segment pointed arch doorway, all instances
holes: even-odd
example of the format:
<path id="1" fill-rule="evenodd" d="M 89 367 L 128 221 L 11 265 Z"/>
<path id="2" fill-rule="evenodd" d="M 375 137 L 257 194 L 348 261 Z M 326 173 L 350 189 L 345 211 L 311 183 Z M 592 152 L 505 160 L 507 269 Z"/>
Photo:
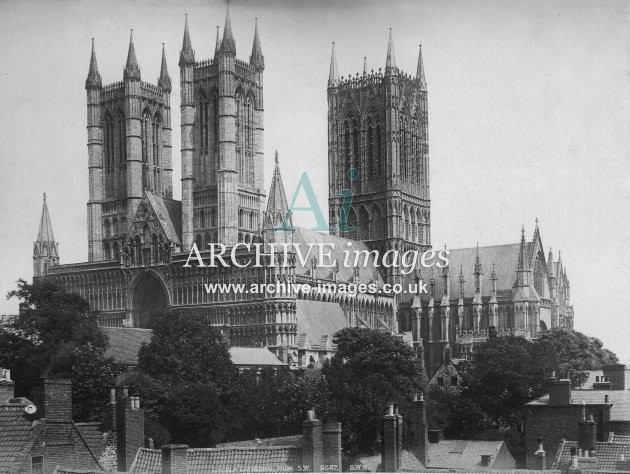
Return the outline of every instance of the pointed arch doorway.
<path id="1" fill-rule="evenodd" d="M 153 272 L 149 271 L 141 274 L 136 280 L 133 287 L 132 300 L 132 310 L 134 327 L 151 329 L 157 314 L 167 309 L 169 305 L 169 299 L 167 290 L 162 280 Z"/>

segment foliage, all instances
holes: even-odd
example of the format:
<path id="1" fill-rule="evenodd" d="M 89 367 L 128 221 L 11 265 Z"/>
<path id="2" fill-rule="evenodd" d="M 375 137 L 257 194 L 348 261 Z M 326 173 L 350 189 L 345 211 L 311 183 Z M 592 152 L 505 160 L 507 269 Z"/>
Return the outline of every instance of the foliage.
<path id="1" fill-rule="evenodd" d="M 31 388 L 38 383 L 40 377 L 69 378 L 73 381 L 73 407 L 76 421 L 98 419 L 108 401 L 108 390 L 113 384 L 122 367 L 110 359 L 105 359 L 104 354 L 108 346 L 107 335 L 98 327 L 98 313 L 91 311 L 88 302 L 77 294 L 67 292 L 45 279 L 35 281 L 32 285 L 20 279 L 17 289 L 8 294 L 19 299 L 19 314 L 10 327 L 0 330 L 0 366 L 11 369 L 18 395 L 30 396 Z"/>
<path id="2" fill-rule="evenodd" d="M 388 404 L 393 403 L 399 405 L 404 412 L 411 394 L 420 392 L 420 368 L 414 357 L 413 349 L 391 334 L 364 328 L 346 328 L 336 333 L 334 341 L 337 345 L 338 351 L 330 362 L 325 363 L 322 372 L 327 386 L 317 404 L 322 418 L 340 421 L 343 427 L 342 440 L 345 449 L 354 448 L 365 451 L 371 447 L 380 428 L 381 418 Z"/>

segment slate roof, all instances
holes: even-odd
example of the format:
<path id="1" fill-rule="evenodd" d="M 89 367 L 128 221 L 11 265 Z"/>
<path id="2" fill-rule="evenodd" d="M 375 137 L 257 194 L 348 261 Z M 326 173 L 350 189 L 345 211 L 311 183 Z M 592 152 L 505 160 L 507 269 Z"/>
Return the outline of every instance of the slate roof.
<path id="1" fill-rule="evenodd" d="M 588 373 L 588 377 L 584 384 L 575 389 L 592 389 L 597 377 L 601 377 L 604 375 L 603 370 L 589 370 Z M 625 369 L 625 389 L 628 390 L 630 389 L 630 369 Z"/>
<path id="2" fill-rule="evenodd" d="M 161 197 L 147 190 L 145 191 L 147 198 L 151 204 L 167 236 L 170 240 L 178 245 L 181 245 L 180 235 L 181 237 L 181 202 L 166 198 Z"/>
<path id="3" fill-rule="evenodd" d="M 41 430 L 42 424 L 33 425 L 33 421 L 29 420 L 24 410 L 24 406 L 30 403 L 27 399 L 22 399 L 22 401 L 13 405 L 4 404 L 0 406 L 0 472 L 7 473 L 17 471 L 26 454 L 30 451 L 37 436 Z"/>
<path id="4" fill-rule="evenodd" d="M 586 405 L 604 405 L 605 394 L 609 396 L 609 402 L 612 404 L 610 417 L 610 421 L 630 421 L 630 390 L 571 390 L 570 405 L 581 405 L 583 400 Z M 549 405 L 549 394 L 546 394 L 526 404 L 529 406 Z"/>
<path id="5" fill-rule="evenodd" d="M 138 362 L 138 352 L 142 344 L 150 342 L 152 331 L 148 329 L 118 327 L 114 328 L 110 327 L 102 327 L 109 338 L 109 342 L 110 346 L 106 352 L 106 357 L 112 357 L 117 360 L 128 366 L 137 366 Z M 272 353 L 267 348 L 230 347 L 229 351 L 233 362 L 238 366 L 287 366 Z"/>
<path id="6" fill-rule="evenodd" d="M 330 250 L 331 256 L 330 261 L 322 262 L 327 264 L 336 260 L 338 264 L 337 282 L 352 282 L 353 280 L 355 266 L 351 265 L 344 265 L 344 250 L 350 250 L 350 255 L 351 263 L 354 263 L 354 251 L 368 251 L 371 249 L 363 242 L 356 241 L 337 236 L 313 231 L 297 227 L 293 237 L 293 244 L 300 244 L 300 248 L 305 258 L 309 249 L 308 244 L 333 244 L 335 247 L 325 247 L 326 251 Z M 360 282 L 366 284 L 374 280 L 374 272 L 379 270 L 374 264 L 374 258 L 368 258 L 367 264 L 364 264 L 364 259 L 360 259 L 358 264 Z M 318 253 L 317 247 L 313 247 L 313 249 L 305 260 L 305 265 L 302 265 L 299 259 L 296 259 L 296 275 L 310 275 L 311 271 L 311 258 Z M 333 280 L 333 268 L 323 267 L 319 264 L 316 277 Z M 349 242 L 353 244 L 350 248 L 348 245 Z M 379 278 L 382 284 L 382 279 Z"/>
<path id="7" fill-rule="evenodd" d="M 330 336 L 331 341 L 333 335 L 338 331 L 349 326 L 348 322 L 339 304 L 335 302 L 328 302 L 305 300 L 296 300 L 297 324 L 297 331 L 298 335 L 306 335 L 305 341 L 311 346 L 315 346 L 320 344 L 322 340 L 322 336 Z"/>
<path id="8" fill-rule="evenodd" d="M 627 470 L 628 465 L 627 461 L 622 462 L 622 465 L 617 465 L 621 460 L 622 453 L 625 459 L 630 459 L 630 444 L 621 443 L 597 442 L 595 448 L 596 468 L 592 470 L 604 471 Z M 568 441 L 564 440 L 560 446 L 553 466 L 552 468 L 564 471 L 571 465 L 571 448 L 578 448 L 578 441 Z"/>
<path id="9" fill-rule="evenodd" d="M 267 348 L 237 347 L 230 347 L 229 350 L 231 358 L 233 363 L 239 366 L 268 366 L 285 367 L 288 365 L 281 361 L 271 352 Z"/>
<path id="10" fill-rule="evenodd" d="M 301 449 L 290 446 L 267 446 L 263 447 L 204 448 L 187 449 L 187 472 L 191 474 L 212 472 L 217 473 L 252 472 L 294 472 L 301 461 Z M 161 473 L 161 450 L 141 448 L 138 452 L 130 469 L 130 473 Z"/>

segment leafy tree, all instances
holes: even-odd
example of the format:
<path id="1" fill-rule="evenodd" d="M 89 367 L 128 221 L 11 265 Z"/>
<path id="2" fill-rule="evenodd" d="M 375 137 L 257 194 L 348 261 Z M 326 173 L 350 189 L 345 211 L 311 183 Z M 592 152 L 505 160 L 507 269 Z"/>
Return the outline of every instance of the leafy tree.
<path id="1" fill-rule="evenodd" d="M 399 405 L 403 412 L 408 403 L 410 394 L 421 391 L 421 374 L 419 365 L 415 359 L 413 349 L 393 335 L 379 331 L 363 328 L 346 328 L 336 333 L 334 341 L 339 349 L 330 362 L 325 363 L 322 373 L 327 386 L 317 404 L 323 418 L 341 421 L 343 426 L 342 441 L 346 448 L 354 448 L 364 451 L 370 448 L 380 427 L 381 419 L 388 404 L 393 403 Z"/>
<path id="2" fill-rule="evenodd" d="M 145 404 L 159 419 L 161 424 L 167 428 L 174 442 L 188 444 L 194 447 L 210 446 L 225 439 L 227 434 L 238 429 L 240 422 L 236 405 L 238 398 L 238 370 L 231 361 L 228 343 L 217 328 L 203 315 L 172 312 L 164 312 L 156 315 L 151 341 L 140 348 L 138 371 L 146 377 L 137 380 L 137 391 L 146 393 Z M 153 390 L 158 385 L 160 390 Z"/>
<path id="3" fill-rule="evenodd" d="M 78 421 L 99 419 L 108 399 L 108 391 L 123 368 L 114 361 L 103 356 L 108 346 L 107 335 L 98 327 L 98 313 L 91 311 L 88 303 L 80 295 L 67 292 L 45 279 L 35 281 L 32 285 L 20 279 L 17 289 L 9 293 L 9 297 L 15 297 L 20 300 L 18 317 L 9 327 L 0 330 L 0 366 L 12 369 L 12 375 L 16 382 L 16 392 L 20 395 L 29 396 L 33 386 L 37 384 L 40 377 L 69 378 L 73 381 L 73 406 L 75 417 Z"/>

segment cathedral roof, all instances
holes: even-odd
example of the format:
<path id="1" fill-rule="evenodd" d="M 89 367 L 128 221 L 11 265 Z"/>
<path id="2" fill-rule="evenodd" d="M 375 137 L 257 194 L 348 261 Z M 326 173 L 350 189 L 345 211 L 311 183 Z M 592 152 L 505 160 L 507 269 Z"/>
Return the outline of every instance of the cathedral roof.
<path id="1" fill-rule="evenodd" d="M 170 240 L 177 245 L 181 245 L 180 237 L 182 232 L 181 225 L 182 221 L 181 216 L 181 202 L 159 196 L 147 190 L 145 191 L 147 199 L 151 204 L 164 231 L 169 239 Z"/>
<path id="2" fill-rule="evenodd" d="M 329 302 L 305 300 L 296 300 L 297 326 L 297 332 L 298 336 L 306 335 L 305 341 L 310 346 L 320 345 L 323 337 L 329 336 L 330 342 L 335 333 L 348 326 L 349 324 L 339 304 L 335 302 Z"/>
<path id="3" fill-rule="evenodd" d="M 275 166 L 270 189 L 267 204 L 264 226 L 265 228 L 272 227 L 279 227 L 283 224 L 288 212 L 288 205 L 281 175 L 277 150 L 275 156 Z"/>

